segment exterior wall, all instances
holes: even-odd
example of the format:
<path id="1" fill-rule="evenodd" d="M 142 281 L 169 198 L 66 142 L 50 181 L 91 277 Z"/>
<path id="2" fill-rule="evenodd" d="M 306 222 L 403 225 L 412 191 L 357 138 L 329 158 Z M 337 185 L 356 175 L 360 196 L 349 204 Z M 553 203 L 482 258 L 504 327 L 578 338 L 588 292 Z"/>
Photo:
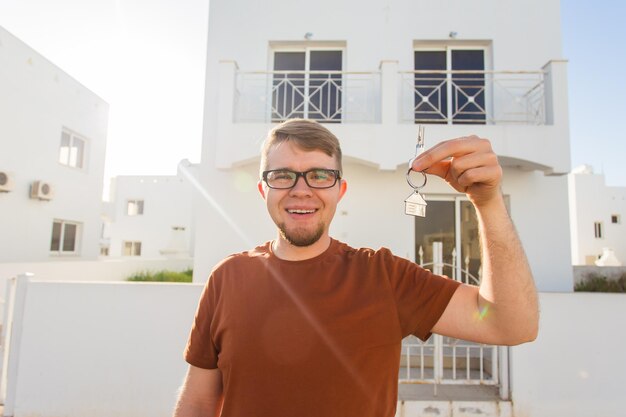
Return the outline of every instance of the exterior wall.
<path id="1" fill-rule="evenodd" d="M 0 124 L 0 171 L 11 173 L 13 180 L 13 191 L 0 193 L 0 257 L 0 262 L 15 262 L 84 259 L 96 259 L 99 252 L 100 212 L 108 115 L 108 104 L 29 47 L 0 27 Z M 81 224 L 79 235 L 79 251 L 74 255 L 51 255 L 50 250 L 53 219 L 77 222 Z M 85 166 L 82 170 L 62 165 L 58 162 L 63 127 L 69 129 L 86 139 L 86 155 Z M 50 201 L 29 199 L 30 184 L 38 180 L 42 180 L 54 186 L 54 198 Z"/>
<path id="2" fill-rule="evenodd" d="M 591 259 L 600 257 L 604 248 L 613 249 L 616 257 L 622 264 L 626 266 L 626 187 L 606 187 L 604 175 L 600 174 L 594 174 L 590 168 L 585 170 L 576 170 L 568 176 L 570 196 L 570 208 L 572 243 L 572 261 L 574 265 L 582 265 L 589 264 Z M 594 225 L 597 221 L 603 224 L 603 238 L 595 238 Z M 611 222 L 611 215 L 617 215 L 621 218 L 616 225 Z"/>
<path id="3" fill-rule="evenodd" d="M 10 365 L 6 364 L 9 375 L 9 384 L 5 382 L 4 414 L 16 417 L 36 416 L 47 417 L 59 416 L 74 417 L 110 417 L 171 416 L 179 386 L 182 382 L 187 367 L 182 355 L 202 286 L 189 284 L 30 282 L 22 303 L 23 313 L 21 322 L 14 325 L 12 334 L 22 336 L 10 342 L 16 347 Z"/>
<path id="4" fill-rule="evenodd" d="M 86 281 L 97 282 L 126 281 L 130 275 L 146 271 L 158 271 L 162 270 L 183 271 L 193 267 L 193 259 L 189 258 L 183 259 L 153 259 L 149 260 L 137 258 L 123 259 L 111 259 L 92 261 L 81 261 L 75 260 L 69 261 L 14 263 L 0 263 L 0 304 L 4 304 L 7 297 L 6 290 L 7 281 L 21 274 L 32 273 L 41 281 L 59 281 L 82 282 Z M 0 317 L 0 323 L 4 322 Z"/>
<path id="5" fill-rule="evenodd" d="M 119 176 L 112 179 L 111 194 L 111 202 L 114 214 L 112 219 L 108 219 L 105 229 L 105 237 L 109 243 L 109 256 L 114 258 L 123 256 L 123 241 L 141 241 L 141 258 L 188 257 L 193 253 L 192 210 L 194 189 L 188 179 L 180 174 L 176 176 Z M 143 200 L 143 215 L 128 215 L 128 200 Z M 182 227 L 185 229 L 176 231 L 172 227 Z"/>
<path id="6" fill-rule="evenodd" d="M 50 417 L 62 415 L 68 417 L 99 416 L 171 416 L 177 389 L 184 376 L 186 365 L 181 356 L 202 286 L 191 284 L 93 283 L 41 282 L 33 279 L 18 290 L 12 335 L 8 360 L 4 365 L 9 377 L 2 388 L 6 390 L 5 415 Z M 499 415 L 545 417 L 564 415 L 576 417 L 623 415 L 622 392 L 626 382 L 626 374 L 617 370 L 623 369 L 623 348 L 626 338 L 623 332 L 609 330 L 602 323 L 612 323 L 615 317 L 626 317 L 626 296 L 622 294 L 540 293 L 541 313 L 539 337 L 535 342 L 512 348 L 510 364 L 513 413 Z M 422 403 L 404 403 L 404 415 L 408 417 L 423 415 L 415 411 L 427 407 Z M 581 344 L 581 334 L 586 341 Z"/>
<path id="7" fill-rule="evenodd" d="M 540 289 L 548 291 L 570 291 L 572 279 L 567 216 L 567 185 L 563 177 L 545 175 L 569 173 L 569 145 L 566 64 L 561 59 L 559 4 L 556 0 L 504 3 L 493 0 L 483 2 L 452 0 L 445 3 L 403 0 L 396 3 L 348 1 L 340 5 L 324 0 L 304 14 L 295 4 L 284 0 L 274 0 L 261 4 L 250 2 L 246 6 L 250 13 L 240 14 L 241 5 L 218 0 L 210 4 L 205 110 L 202 159 L 200 179 L 210 198 L 204 200 L 197 223 L 197 232 L 194 281 L 205 281 L 214 264 L 228 254 L 241 251 L 274 237 L 274 228 L 256 191 L 258 155 L 261 142 L 272 125 L 268 123 L 239 121 L 233 109 L 242 91 L 235 91 L 239 71 L 266 71 L 271 69 L 272 46 L 315 46 L 341 45 L 345 47 L 343 71 L 371 71 L 381 78 L 380 90 L 373 95 L 380 105 L 380 117 L 369 123 L 326 124 L 342 141 L 349 189 L 331 228 L 332 235 L 356 246 L 388 246 L 398 255 L 412 257 L 414 242 L 412 220 L 404 215 L 402 204 L 410 190 L 404 179 L 406 162 L 414 154 L 416 124 L 400 122 L 399 72 L 412 70 L 414 45 L 428 42 L 461 46 L 481 44 L 488 48 L 487 67 L 494 70 L 546 70 L 546 124 L 426 125 L 426 147 L 445 139 L 473 134 L 490 138 L 507 172 L 503 186 L 511 201 L 511 211 L 528 252 Z M 454 192 L 431 178 L 424 193 L 449 195 Z M 385 226 L 370 227 L 373 219 L 380 219 L 385 215 Z M 459 33 L 453 41 L 449 36 L 451 30 Z M 308 31 L 313 34 L 308 41 L 303 38 Z M 546 240 L 546 230 L 552 231 Z"/>
<path id="8" fill-rule="evenodd" d="M 535 342 L 513 348 L 511 364 L 511 386 L 515 417 L 549 417 L 565 415 L 573 417 L 603 416 L 624 416 L 622 397 L 626 381 L 623 347 L 626 342 L 626 333 L 619 331 L 614 331 L 610 323 L 614 323 L 616 317 L 625 317 L 626 294 L 594 294 L 590 293 L 550 294 L 540 294 L 541 314 L 539 336 Z"/>

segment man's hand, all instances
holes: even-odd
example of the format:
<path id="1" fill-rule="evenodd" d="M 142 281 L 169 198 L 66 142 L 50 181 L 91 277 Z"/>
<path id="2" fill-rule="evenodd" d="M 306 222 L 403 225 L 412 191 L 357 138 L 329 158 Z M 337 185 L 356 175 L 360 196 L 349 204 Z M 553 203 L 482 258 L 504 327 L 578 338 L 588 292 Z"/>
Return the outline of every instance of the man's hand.
<path id="1" fill-rule="evenodd" d="M 521 244 L 508 213 L 501 193 L 502 169 L 488 140 L 472 136 L 442 142 L 422 153 L 412 163 L 412 169 L 441 177 L 457 191 L 465 193 L 474 205 L 479 223 L 482 277 L 479 288 L 463 285 L 457 290 L 440 319 L 433 328 L 434 332 L 448 336 L 482 343 L 512 345 L 534 340 L 538 330 L 538 301 L 532 275 Z"/>
<path id="2" fill-rule="evenodd" d="M 441 177 L 457 191 L 467 194 L 468 197 L 477 208 L 487 204 L 500 196 L 500 187 L 502 176 L 502 169 L 489 141 L 475 136 L 470 136 L 441 142 L 416 157 L 412 162 L 412 170 L 421 171 Z"/>

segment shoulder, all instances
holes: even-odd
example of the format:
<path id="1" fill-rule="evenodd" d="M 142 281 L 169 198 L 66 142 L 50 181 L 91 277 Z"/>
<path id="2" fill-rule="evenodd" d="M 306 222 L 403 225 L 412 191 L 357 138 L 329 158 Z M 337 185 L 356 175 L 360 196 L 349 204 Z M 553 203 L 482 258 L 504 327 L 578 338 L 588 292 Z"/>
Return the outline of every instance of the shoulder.
<path id="1" fill-rule="evenodd" d="M 412 264 L 413 262 L 407 259 L 399 257 L 393 254 L 390 249 L 383 247 L 376 249 L 366 247 L 356 248 L 350 246 L 342 242 L 336 241 L 337 247 L 336 253 L 343 258 L 355 261 L 360 261 L 369 263 L 370 265 L 378 263 L 389 265 L 402 264 Z"/>
<path id="2" fill-rule="evenodd" d="M 232 254 L 223 259 L 214 266 L 211 272 L 209 280 L 218 280 L 230 275 L 232 275 L 243 270 L 248 270 L 257 268 L 266 263 L 270 255 L 269 242 L 249 250 Z"/>

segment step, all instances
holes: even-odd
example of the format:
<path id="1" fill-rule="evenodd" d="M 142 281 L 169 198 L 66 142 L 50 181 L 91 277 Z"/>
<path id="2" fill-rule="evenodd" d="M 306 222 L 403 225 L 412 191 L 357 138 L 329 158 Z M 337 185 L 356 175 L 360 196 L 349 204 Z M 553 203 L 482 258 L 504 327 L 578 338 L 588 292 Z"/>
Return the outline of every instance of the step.
<path id="1" fill-rule="evenodd" d="M 399 401 L 395 417 L 512 417 L 512 406 L 510 401 Z"/>

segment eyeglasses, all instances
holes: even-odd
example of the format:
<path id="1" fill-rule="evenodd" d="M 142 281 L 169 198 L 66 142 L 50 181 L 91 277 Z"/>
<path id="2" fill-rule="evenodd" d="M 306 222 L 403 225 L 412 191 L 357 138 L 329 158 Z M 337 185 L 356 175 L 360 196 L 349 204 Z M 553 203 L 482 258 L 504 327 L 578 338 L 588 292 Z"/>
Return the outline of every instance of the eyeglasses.
<path id="1" fill-rule="evenodd" d="M 303 172 L 299 172 L 286 169 L 282 169 L 270 170 L 262 172 L 262 178 L 271 189 L 289 189 L 295 186 L 300 176 L 303 177 L 306 183 L 310 188 L 319 189 L 324 189 L 333 187 L 341 177 L 340 171 L 336 170 L 316 168 Z"/>

